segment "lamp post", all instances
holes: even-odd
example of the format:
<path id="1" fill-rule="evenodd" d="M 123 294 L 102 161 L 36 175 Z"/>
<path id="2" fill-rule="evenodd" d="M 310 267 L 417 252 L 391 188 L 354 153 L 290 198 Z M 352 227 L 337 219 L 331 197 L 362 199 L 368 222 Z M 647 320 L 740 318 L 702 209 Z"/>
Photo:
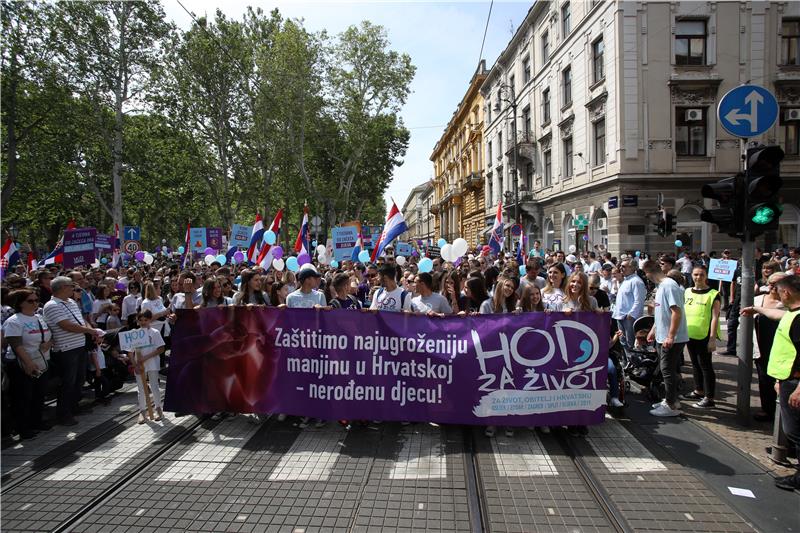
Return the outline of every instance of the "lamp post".
<path id="1" fill-rule="evenodd" d="M 14 242 L 16 243 L 19 235 L 19 228 L 16 224 L 15 222 L 11 222 L 8 227 L 8 230 L 9 234 Z"/>
<path id="2" fill-rule="evenodd" d="M 513 164 L 514 168 L 512 185 L 513 189 L 514 203 L 514 220 L 516 224 L 520 224 L 519 205 L 518 181 L 517 146 L 517 130 L 516 126 L 517 110 L 517 104 L 514 87 L 507 84 L 500 84 L 498 91 L 500 99 L 495 104 L 494 110 L 497 112 L 501 111 L 500 100 L 504 101 L 512 107 L 513 117 L 512 125 L 513 151 Z M 507 97 L 502 97 L 504 92 Z"/>

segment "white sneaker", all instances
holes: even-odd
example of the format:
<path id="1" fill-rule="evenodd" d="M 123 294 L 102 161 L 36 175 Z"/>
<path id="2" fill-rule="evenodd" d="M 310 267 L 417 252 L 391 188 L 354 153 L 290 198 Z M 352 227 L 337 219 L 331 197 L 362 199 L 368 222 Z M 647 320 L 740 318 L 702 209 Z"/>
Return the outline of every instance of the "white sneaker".
<path id="1" fill-rule="evenodd" d="M 541 433 L 544 434 L 550 434 L 551 432 L 551 430 L 549 426 L 542 426 L 538 428 Z"/>
<path id="2" fill-rule="evenodd" d="M 495 436 L 496 430 L 495 426 L 487 426 L 485 430 L 485 436 L 490 438 Z"/>
<path id="3" fill-rule="evenodd" d="M 619 408 L 624 407 L 624 403 L 619 400 L 618 398 L 614 397 L 615 398 L 611 398 L 610 404 L 612 407 Z"/>
<path id="4" fill-rule="evenodd" d="M 659 417 L 674 417 L 678 416 L 682 414 L 680 410 L 671 408 L 668 404 L 664 403 L 650 411 L 651 415 Z"/>
<path id="5" fill-rule="evenodd" d="M 282 422 L 286 420 L 287 416 L 286 414 L 280 413 L 279 415 L 278 413 L 277 420 L 278 422 Z"/>
<path id="6" fill-rule="evenodd" d="M 661 400 L 663 401 L 651 404 L 651 409 L 655 409 L 662 405 L 666 405 L 666 400 Z"/>

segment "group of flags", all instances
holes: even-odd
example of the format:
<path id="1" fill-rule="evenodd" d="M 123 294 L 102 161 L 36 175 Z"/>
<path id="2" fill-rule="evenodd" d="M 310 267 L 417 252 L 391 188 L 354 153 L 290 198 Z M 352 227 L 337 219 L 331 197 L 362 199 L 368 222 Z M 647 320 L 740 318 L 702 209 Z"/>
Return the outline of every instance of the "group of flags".
<path id="1" fill-rule="evenodd" d="M 265 231 L 272 231 L 276 236 L 280 235 L 284 209 L 279 209 L 269 228 L 265 229 L 261 215 L 257 214 L 251 232 L 250 242 L 245 257 L 250 263 L 268 268 L 272 265 L 275 244 L 264 242 Z M 407 225 L 395 202 L 393 202 L 383 230 L 371 254 L 371 261 L 375 261 L 392 241 L 407 230 Z M 303 211 L 303 217 L 293 250 L 299 255 L 314 253 L 311 249 L 309 225 L 309 209 L 306 204 Z M 3 245 L 0 255 L 0 278 L 19 261 L 19 252 L 12 239 L 8 238 Z M 64 235 L 62 234 L 55 247 L 43 260 L 44 266 L 64 262 Z M 115 234 L 111 267 L 118 267 L 121 261 L 119 226 L 115 224 Z M 182 265 L 184 269 L 191 260 L 191 224 L 187 223 L 184 254 L 182 260 Z M 357 243 L 352 255 L 353 261 L 358 261 L 363 247 L 362 235 L 359 231 Z M 38 263 L 31 251 L 28 255 L 28 270 L 37 269 Z M 230 259 L 238 250 L 236 246 L 231 246 L 225 255 Z M 66 229 L 71 230 L 76 228 L 75 220 L 69 220 Z"/>

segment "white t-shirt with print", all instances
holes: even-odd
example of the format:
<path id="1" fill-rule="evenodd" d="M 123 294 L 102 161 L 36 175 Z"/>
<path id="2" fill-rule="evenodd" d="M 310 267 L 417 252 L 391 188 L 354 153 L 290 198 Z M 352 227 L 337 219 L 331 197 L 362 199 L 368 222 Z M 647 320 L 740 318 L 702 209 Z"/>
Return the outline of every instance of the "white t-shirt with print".
<path id="1" fill-rule="evenodd" d="M 24 350 L 32 359 L 39 366 L 40 370 L 45 370 L 46 366 L 39 356 L 39 348 L 41 343 L 49 341 L 52 336 L 51 332 L 47 325 L 46 321 L 41 316 L 35 315 L 31 316 L 20 313 L 16 313 L 7 319 L 3 324 L 2 329 L 4 337 L 21 337 Z M 16 355 L 12 349 L 8 349 L 7 355 L 8 359 L 16 359 Z M 49 361 L 50 357 L 50 351 L 48 350 L 42 354 L 45 361 Z"/>
<path id="2" fill-rule="evenodd" d="M 394 291 L 388 291 L 383 288 L 379 289 L 376 292 L 369 309 L 376 309 L 382 311 L 391 311 L 398 312 L 412 309 L 411 303 L 412 297 L 411 293 L 406 292 L 405 299 L 402 298 L 403 288 L 397 287 Z"/>

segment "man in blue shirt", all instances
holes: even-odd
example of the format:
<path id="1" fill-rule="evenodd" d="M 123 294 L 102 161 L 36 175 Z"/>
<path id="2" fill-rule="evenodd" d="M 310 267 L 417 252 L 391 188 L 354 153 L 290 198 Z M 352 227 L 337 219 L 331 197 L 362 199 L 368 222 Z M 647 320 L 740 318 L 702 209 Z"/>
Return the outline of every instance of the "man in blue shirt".
<path id="1" fill-rule="evenodd" d="M 623 343 L 631 350 L 635 344 L 634 321 L 643 315 L 644 305 L 646 294 L 646 288 L 643 281 L 636 272 L 636 268 L 631 260 L 625 260 L 620 265 L 624 278 L 617 292 L 614 311 L 611 317 L 618 321 L 619 327 L 623 334 Z"/>

